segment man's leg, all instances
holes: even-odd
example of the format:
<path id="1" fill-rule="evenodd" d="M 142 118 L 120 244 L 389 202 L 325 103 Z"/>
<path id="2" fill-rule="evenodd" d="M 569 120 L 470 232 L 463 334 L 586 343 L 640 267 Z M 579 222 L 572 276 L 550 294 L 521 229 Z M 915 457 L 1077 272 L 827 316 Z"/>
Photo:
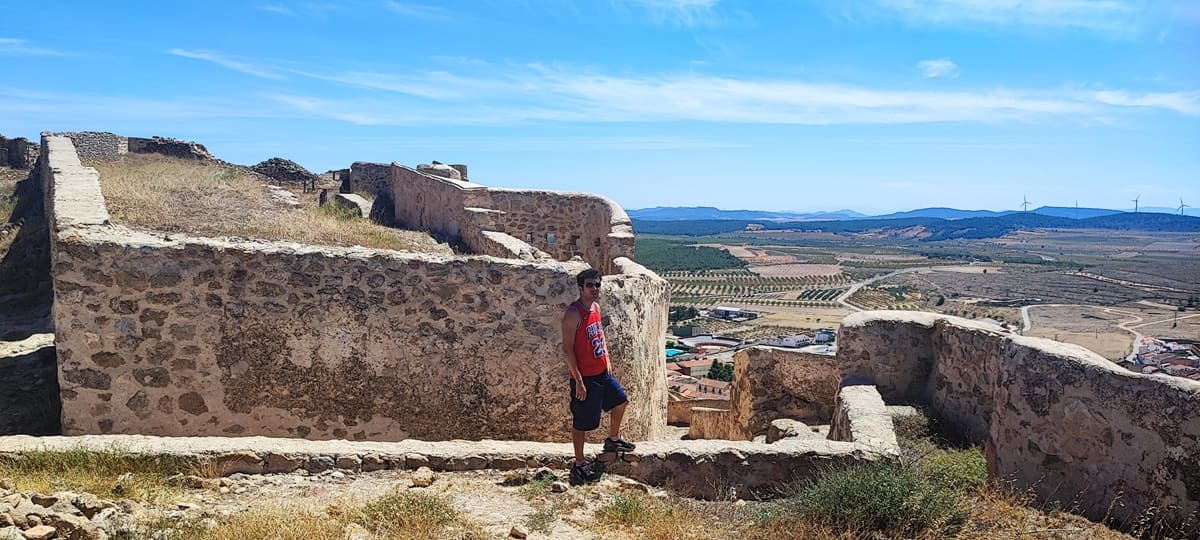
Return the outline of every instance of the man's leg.
<path id="1" fill-rule="evenodd" d="M 584 445 L 586 438 L 586 432 L 575 429 L 572 429 L 572 439 L 575 457 L 575 463 L 579 464 L 587 462 L 584 457 Z"/>
<path id="2" fill-rule="evenodd" d="M 621 431 L 620 429 L 626 407 L 628 403 L 626 402 L 614 407 L 610 412 L 609 438 L 615 440 L 619 438 Z"/>

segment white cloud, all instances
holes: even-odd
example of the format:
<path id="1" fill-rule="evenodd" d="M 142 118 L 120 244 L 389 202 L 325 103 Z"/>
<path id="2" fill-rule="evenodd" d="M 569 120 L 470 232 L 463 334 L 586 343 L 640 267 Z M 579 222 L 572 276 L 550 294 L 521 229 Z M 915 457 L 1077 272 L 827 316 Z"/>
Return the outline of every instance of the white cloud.
<path id="1" fill-rule="evenodd" d="M 1134 31 L 1142 24 L 1152 2 L 1145 0 L 873 0 L 874 7 L 884 12 L 892 13 L 912 22 L 943 24 L 978 23 L 994 25 L 1010 25 L 1044 27 L 1071 27 L 1125 34 Z M 863 9 L 864 4 L 858 3 L 854 9 Z"/>
<path id="2" fill-rule="evenodd" d="M 175 48 L 168 51 L 171 55 L 210 62 L 229 69 L 262 78 L 273 79 L 284 79 L 285 77 L 272 69 L 261 67 L 245 62 L 230 59 L 220 55 L 203 51 L 193 51 Z"/>
<path id="3" fill-rule="evenodd" d="M 295 14 L 293 10 L 287 6 L 283 5 L 273 4 L 268 4 L 259 6 L 259 10 L 271 12 L 284 15 L 293 15 Z"/>
<path id="4" fill-rule="evenodd" d="M 316 98 L 303 104 L 306 111 L 362 123 L 399 124 L 443 121 L 467 124 L 493 124 L 536 121 L 567 122 L 655 122 L 684 121 L 783 124 L 885 124 L 939 122 L 1021 122 L 1065 120 L 1089 124 L 1110 122 L 1113 117 L 1143 110 L 1156 110 L 1200 117 L 1200 92 L 1142 93 L 1125 90 L 1083 91 L 1072 89 L 1040 90 L 992 89 L 950 92 L 900 90 L 791 80 L 746 80 L 695 74 L 644 76 L 615 76 L 540 65 L 495 68 L 486 74 L 473 76 L 441 72 L 401 75 L 372 73 L 308 75 L 323 80 L 384 91 L 367 99 Z"/>
<path id="5" fill-rule="evenodd" d="M 933 59 L 920 61 L 917 65 L 918 68 L 926 78 L 936 78 L 945 77 L 954 78 L 958 76 L 959 68 L 954 62 L 947 58 Z"/>
<path id="6" fill-rule="evenodd" d="M 1123 89 L 982 89 L 955 91 L 915 91 L 796 80 L 744 79 L 689 73 L 631 76 L 614 75 L 554 65 L 496 65 L 479 61 L 459 62 L 450 70 L 393 73 L 371 72 L 321 72 L 232 61 L 216 54 L 173 49 L 172 54 L 209 61 L 226 68 L 266 78 L 283 79 L 283 74 L 373 91 L 355 99 L 343 98 L 336 89 L 281 90 L 267 98 L 306 113 L 361 124 L 407 125 L 451 122 L 464 125 L 534 122 L 660 122 L 681 121 L 813 125 L 836 124 L 889 124 L 942 122 L 1029 122 L 1065 120 L 1087 125 L 1111 124 L 1119 116 L 1150 110 L 1200 117 L 1200 91 L 1152 93 Z M 923 61 L 920 69 L 928 76 L 954 76 L 958 68 L 948 58 Z"/>
<path id="7" fill-rule="evenodd" d="M 432 22 L 440 22 L 449 21 L 454 18 L 452 13 L 445 8 L 408 2 L 400 2 L 393 0 L 388 0 L 383 3 L 391 11 L 403 17 L 408 18 Z"/>
<path id="8" fill-rule="evenodd" d="M 720 0 L 612 0 L 618 4 L 624 4 L 648 12 L 654 21 L 659 24 L 672 24 L 684 26 L 695 26 L 713 24 L 717 20 L 714 9 Z"/>
<path id="9" fill-rule="evenodd" d="M 71 54 L 66 52 L 34 45 L 28 41 L 23 39 L 9 38 L 0 38 L 0 56 L 70 56 Z"/>

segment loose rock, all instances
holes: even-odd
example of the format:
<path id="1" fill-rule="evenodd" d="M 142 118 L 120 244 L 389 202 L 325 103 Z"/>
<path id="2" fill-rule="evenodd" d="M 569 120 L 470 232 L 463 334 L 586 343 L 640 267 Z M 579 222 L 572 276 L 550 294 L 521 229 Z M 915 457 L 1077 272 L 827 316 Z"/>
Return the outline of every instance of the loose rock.
<path id="1" fill-rule="evenodd" d="M 412 479 L 413 487 L 429 487 L 434 481 L 435 477 L 433 471 L 426 467 L 421 467 L 413 474 Z"/>
<path id="2" fill-rule="evenodd" d="M 47 540 L 51 538 L 56 534 L 56 530 L 52 527 L 44 525 L 38 525 L 28 529 L 23 532 L 24 536 L 27 540 Z"/>
<path id="3" fill-rule="evenodd" d="M 522 539 L 527 539 L 528 533 L 520 526 L 513 526 L 510 531 L 509 536 L 513 538 Z"/>

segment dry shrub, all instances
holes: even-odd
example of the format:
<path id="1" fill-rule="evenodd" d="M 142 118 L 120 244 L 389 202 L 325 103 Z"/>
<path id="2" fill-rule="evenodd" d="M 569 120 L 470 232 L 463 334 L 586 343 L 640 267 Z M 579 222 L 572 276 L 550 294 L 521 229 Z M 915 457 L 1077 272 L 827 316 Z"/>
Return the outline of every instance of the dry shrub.
<path id="1" fill-rule="evenodd" d="M 262 179 L 237 169 L 215 163 L 130 153 L 119 160 L 92 164 L 100 173 L 102 191 L 109 211 L 115 222 L 132 227 L 205 236 L 230 236 L 289 241 L 321 245 L 354 246 L 450 255 L 451 249 L 434 241 L 427 233 L 391 229 L 326 206 L 317 207 L 310 194 L 301 208 L 293 208 L 272 199 Z"/>
<path id="2" fill-rule="evenodd" d="M 596 522 L 598 526 L 615 527 L 639 539 L 658 540 L 675 540 L 704 539 L 724 536 L 709 520 L 675 500 L 661 500 L 638 493 L 616 495 L 613 501 L 596 511 Z"/>
<path id="3" fill-rule="evenodd" d="M 183 491 L 165 481 L 169 476 L 193 472 L 191 463 L 181 458 L 164 455 L 148 455 L 132 454 L 116 447 L 98 451 L 78 448 L 61 451 L 38 450 L 0 458 L 0 477 L 11 479 L 18 489 L 44 493 L 59 491 L 81 491 L 112 498 L 124 498 L 156 502 L 178 496 Z"/>

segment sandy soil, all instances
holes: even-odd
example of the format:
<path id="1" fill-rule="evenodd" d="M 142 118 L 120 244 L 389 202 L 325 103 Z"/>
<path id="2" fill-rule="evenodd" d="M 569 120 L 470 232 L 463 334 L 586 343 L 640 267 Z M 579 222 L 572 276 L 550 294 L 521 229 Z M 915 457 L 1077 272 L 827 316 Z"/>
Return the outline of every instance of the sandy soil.
<path id="1" fill-rule="evenodd" d="M 982 266 L 964 265 L 962 266 L 940 266 L 930 269 L 931 272 L 950 272 L 970 274 L 988 274 L 1001 273 L 1004 271 L 998 266 Z"/>
<path id="2" fill-rule="evenodd" d="M 1118 327 L 1118 324 L 1131 320 L 1131 316 L 1095 306 L 1036 306 L 1029 309 L 1032 328 L 1026 335 L 1047 338 L 1080 345 L 1108 359 L 1119 360 L 1131 352 L 1133 334 Z"/>

